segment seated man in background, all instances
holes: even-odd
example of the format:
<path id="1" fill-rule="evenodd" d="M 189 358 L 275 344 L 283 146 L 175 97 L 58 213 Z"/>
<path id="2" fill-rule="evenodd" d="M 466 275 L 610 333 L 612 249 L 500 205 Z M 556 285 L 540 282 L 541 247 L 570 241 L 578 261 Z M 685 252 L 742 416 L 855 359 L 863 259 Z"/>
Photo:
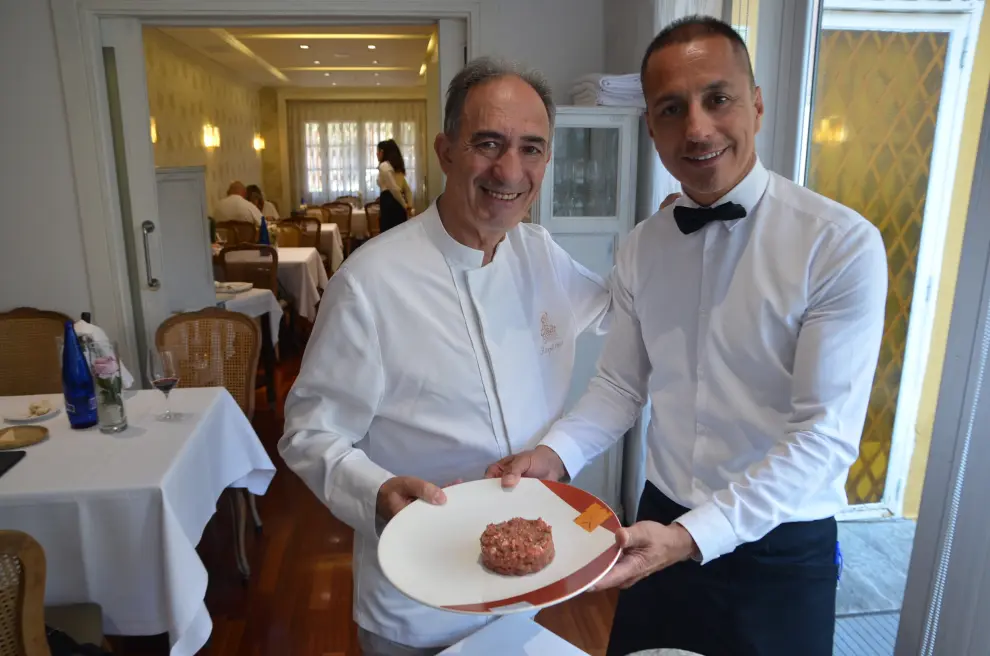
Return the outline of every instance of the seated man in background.
<path id="1" fill-rule="evenodd" d="M 239 181 L 233 181 L 228 188 L 227 196 L 216 204 L 213 213 L 213 217 L 217 223 L 228 222 L 236 222 L 253 223 L 260 226 L 262 216 L 261 211 L 254 205 L 247 200 L 247 190 L 244 184 Z"/>
<path id="2" fill-rule="evenodd" d="M 539 192 L 549 159 L 555 109 L 544 78 L 487 59 L 475 60 L 453 78 L 448 91 L 443 132 L 435 138 L 435 151 L 447 179 L 445 191 L 415 222 L 404 222 L 369 242 L 347 259 L 329 282 L 298 376 L 285 404 L 285 432 L 279 444 L 280 455 L 337 517 L 354 528 L 354 617 L 365 656 L 432 655 L 479 629 L 492 618 L 434 610 L 409 599 L 387 582 L 377 558 L 379 531 L 398 511 L 416 499 L 444 504 L 442 486 L 459 479 L 481 479 L 489 462 L 534 446 L 562 412 L 571 384 L 577 336 L 585 330 L 601 328 L 611 298 L 602 280 L 574 261 L 540 226 L 520 223 Z"/>
<path id="3" fill-rule="evenodd" d="M 247 200 L 261 211 L 262 216 L 269 220 L 276 219 L 280 217 L 277 209 L 272 202 L 266 200 L 262 191 L 258 185 L 252 185 L 247 186 Z"/>

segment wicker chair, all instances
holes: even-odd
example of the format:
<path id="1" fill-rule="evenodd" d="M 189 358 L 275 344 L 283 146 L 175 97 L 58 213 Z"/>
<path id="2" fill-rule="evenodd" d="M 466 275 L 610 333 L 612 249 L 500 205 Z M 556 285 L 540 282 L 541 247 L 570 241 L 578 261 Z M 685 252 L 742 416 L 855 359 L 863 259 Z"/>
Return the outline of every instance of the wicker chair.
<path id="1" fill-rule="evenodd" d="M 367 223 L 370 237 L 375 237 L 381 233 L 381 223 L 380 218 L 381 214 L 380 205 L 378 202 L 373 202 L 365 205 L 365 211 L 367 219 Z"/>
<path id="2" fill-rule="evenodd" d="M 44 552 L 40 544 L 27 534 L 17 531 L 0 531 L 0 653 L 15 656 L 50 656 L 46 634 L 44 611 L 44 600 L 46 569 Z"/>
<path id="3" fill-rule="evenodd" d="M 298 224 L 291 220 L 279 221 L 278 228 L 278 245 L 281 247 L 298 247 L 302 246 L 303 238 L 302 230 Z M 310 220 L 316 221 L 315 218 Z"/>
<path id="4" fill-rule="evenodd" d="M 350 253 L 353 245 L 352 230 L 352 213 L 354 208 L 351 204 L 344 202 L 332 202 L 324 205 L 330 216 L 329 222 L 335 223 L 339 229 L 343 245 L 344 255 L 346 258 Z"/>
<path id="5" fill-rule="evenodd" d="M 350 195 L 345 195 L 337 198 L 332 202 L 339 203 L 347 203 L 351 205 L 355 208 L 359 208 L 362 207 L 362 202 L 360 196 Z"/>
<path id="6" fill-rule="evenodd" d="M 173 352 L 179 374 L 179 387 L 224 387 L 235 399 L 249 421 L 253 419 L 255 400 L 255 382 L 261 350 L 261 330 L 249 316 L 217 308 L 207 308 L 199 311 L 173 315 L 160 325 L 155 334 L 156 348 Z M 235 555 L 239 569 L 246 579 L 250 574 L 244 535 L 246 520 L 243 495 L 235 494 L 232 499 L 236 537 Z M 245 492 L 257 529 L 262 526 L 253 495 Z"/>
<path id="7" fill-rule="evenodd" d="M 56 338 L 64 335 L 65 322 L 72 318 L 58 312 L 22 307 L 0 314 L 0 396 L 43 394 L 62 392 L 60 364 Z"/>
<path id="8" fill-rule="evenodd" d="M 256 243 L 258 239 L 258 227 L 252 223 L 234 221 L 220 222 L 216 224 L 216 233 L 225 239 L 226 243 L 234 245 L 245 243 Z"/>

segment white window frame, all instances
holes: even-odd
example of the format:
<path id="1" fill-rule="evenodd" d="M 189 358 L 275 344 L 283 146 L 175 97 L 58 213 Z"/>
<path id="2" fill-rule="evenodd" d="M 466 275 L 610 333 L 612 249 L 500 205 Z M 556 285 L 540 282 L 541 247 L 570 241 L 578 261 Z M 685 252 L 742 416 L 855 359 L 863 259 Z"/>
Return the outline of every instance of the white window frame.
<path id="1" fill-rule="evenodd" d="M 883 498 L 879 503 L 855 505 L 841 515 L 842 519 L 862 519 L 903 514 L 904 495 L 914 447 L 919 407 L 934 323 L 938 289 L 956 167 L 956 156 L 962 136 L 965 102 L 955 101 L 969 85 L 983 3 L 969 0 L 904 1 L 892 0 L 824 0 L 824 7 L 816 0 L 801 0 L 782 9 L 776 19 L 778 33 L 785 13 L 792 21 L 790 29 L 795 29 L 794 21 L 803 21 L 805 37 L 792 39 L 792 45 L 804 51 L 777 52 L 779 60 L 796 62 L 782 84 L 779 79 L 770 100 L 778 102 L 781 112 L 763 129 L 771 133 L 769 155 L 777 161 L 767 165 L 803 185 L 806 180 L 809 137 L 812 114 L 813 61 L 817 55 L 817 21 L 823 29 L 943 32 L 950 33 L 936 129 L 911 312 Z M 773 29 L 763 30 L 764 21 L 775 17 L 760 15 L 757 78 L 761 83 L 760 53 L 768 54 L 763 40 L 774 37 Z"/>

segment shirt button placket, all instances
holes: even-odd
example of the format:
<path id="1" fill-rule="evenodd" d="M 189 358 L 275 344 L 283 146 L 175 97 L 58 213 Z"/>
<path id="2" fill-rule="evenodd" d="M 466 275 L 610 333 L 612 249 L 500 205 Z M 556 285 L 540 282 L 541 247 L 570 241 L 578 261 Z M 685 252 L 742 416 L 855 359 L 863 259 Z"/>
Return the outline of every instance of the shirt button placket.
<path id="1" fill-rule="evenodd" d="M 692 487 L 697 487 L 698 482 L 696 464 L 704 450 L 704 444 L 708 431 L 701 418 L 704 413 L 707 395 L 707 357 L 710 329 L 711 286 L 713 277 L 709 272 L 711 258 L 710 254 L 717 236 L 720 225 L 709 225 L 704 230 L 704 245 L 702 253 L 702 262 L 698 312 L 697 353 L 697 385 L 695 403 L 695 425 L 696 437 L 694 441 L 692 456 L 693 471 L 692 476 Z"/>

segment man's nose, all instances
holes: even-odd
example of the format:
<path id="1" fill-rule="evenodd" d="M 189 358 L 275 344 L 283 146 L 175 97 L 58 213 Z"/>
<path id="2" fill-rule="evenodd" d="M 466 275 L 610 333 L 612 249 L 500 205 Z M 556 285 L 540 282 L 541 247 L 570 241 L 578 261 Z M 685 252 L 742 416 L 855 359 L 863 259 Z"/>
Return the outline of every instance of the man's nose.
<path id="1" fill-rule="evenodd" d="M 696 142 L 705 142 L 710 141 L 714 131 L 714 124 L 708 113 L 700 102 L 695 101 L 689 105 L 687 113 L 685 131 L 685 136 L 688 140 Z"/>
<path id="2" fill-rule="evenodd" d="M 496 160 L 492 170 L 493 177 L 498 181 L 507 185 L 511 185 L 519 182 L 523 179 L 524 172 L 520 155 L 516 149 L 509 148 Z"/>

